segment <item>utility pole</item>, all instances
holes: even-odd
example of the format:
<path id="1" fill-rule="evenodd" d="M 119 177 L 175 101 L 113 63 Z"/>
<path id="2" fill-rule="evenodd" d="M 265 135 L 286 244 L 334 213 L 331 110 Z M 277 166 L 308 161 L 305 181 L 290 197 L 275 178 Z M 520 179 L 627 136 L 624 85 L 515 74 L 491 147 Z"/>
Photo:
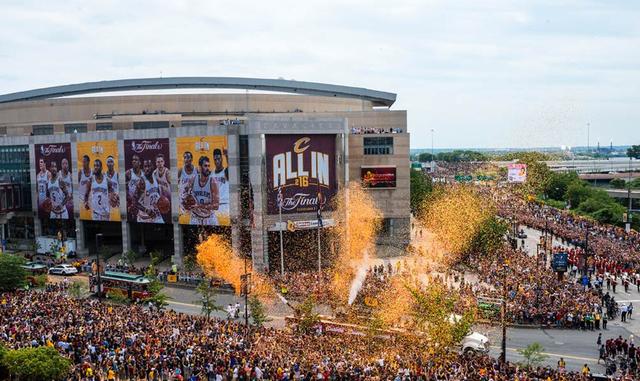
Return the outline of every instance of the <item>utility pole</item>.
<path id="1" fill-rule="evenodd" d="M 102 288 L 101 275 L 100 254 L 100 250 L 102 246 L 103 235 L 102 233 L 98 233 L 97 235 L 96 233 L 96 261 L 97 277 L 97 281 L 98 299 L 102 299 Z"/>
<path id="2" fill-rule="evenodd" d="M 503 367 L 506 362 L 506 319 L 507 285 L 506 283 L 507 279 L 507 274 L 508 264 L 505 253 L 505 258 L 503 258 L 502 284 L 503 288 L 502 293 L 501 323 L 502 333 L 502 337 L 500 361 Z"/>

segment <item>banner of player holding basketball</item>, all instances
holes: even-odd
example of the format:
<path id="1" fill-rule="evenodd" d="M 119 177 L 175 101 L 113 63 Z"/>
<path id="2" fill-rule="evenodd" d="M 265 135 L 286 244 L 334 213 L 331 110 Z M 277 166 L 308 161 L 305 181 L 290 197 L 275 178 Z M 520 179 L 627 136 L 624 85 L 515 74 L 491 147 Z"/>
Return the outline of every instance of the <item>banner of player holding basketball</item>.
<path id="1" fill-rule="evenodd" d="M 40 218 L 61 219 L 68 219 L 73 218 L 73 200 L 72 177 L 71 154 L 71 147 L 69 143 L 63 143 L 59 144 L 35 144 L 36 179 L 37 187 L 37 205 L 38 215 Z"/>
<path id="2" fill-rule="evenodd" d="M 179 224 L 218 226 L 230 226 L 229 189 L 227 146 L 227 136 L 202 136 L 177 138 L 178 170 L 178 188 L 180 204 L 179 219 Z"/>
<path id="3" fill-rule="evenodd" d="M 117 143 L 114 139 L 109 141 L 77 142 L 78 171 L 77 175 L 78 187 L 76 194 L 79 201 L 80 219 L 96 221 L 120 221 L 120 200 L 118 190 L 118 156 Z"/>
<path id="4" fill-rule="evenodd" d="M 127 199 L 127 217 L 129 222 L 150 223 L 171 223 L 171 200 L 170 185 L 172 180 L 170 176 L 169 139 L 137 139 L 124 141 L 125 169 L 125 176 Z"/>

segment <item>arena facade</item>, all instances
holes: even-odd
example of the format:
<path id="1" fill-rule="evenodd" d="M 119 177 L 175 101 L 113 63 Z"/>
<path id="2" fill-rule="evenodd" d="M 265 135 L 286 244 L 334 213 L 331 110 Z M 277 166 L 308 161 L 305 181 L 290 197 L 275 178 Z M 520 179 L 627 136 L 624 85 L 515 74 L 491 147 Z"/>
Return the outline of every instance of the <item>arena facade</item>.
<path id="1" fill-rule="evenodd" d="M 74 251 L 81 255 L 96 253 L 95 234 L 102 233 L 109 252 L 161 252 L 180 265 L 204 234 L 227 234 L 233 246 L 251 256 L 255 267 L 262 270 L 278 270 L 281 229 L 287 269 L 302 268 L 316 256 L 316 236 L 321 235 L 320 254 L 329 258 L 335 247 L 323 230 L 332 228 L 335 218 L 331 200 L 351 180 L 363 183 L 385 217 L 379 237 L 380 244 L 402 246 L 408 243 L 410 235 L 409 184 L 409 137 L 405 110 L 391 110 L 396 94 L 358 88 L 296 81 L 241 78 L 186 77 L 108 81 L 61 86 L 0 95 L 0 225 L 5 250 L 35 248 L 40 252 Z M 243 89 L 244 93 L 143 94 L 87 96 L 92 93 L 186 88 Z"/>

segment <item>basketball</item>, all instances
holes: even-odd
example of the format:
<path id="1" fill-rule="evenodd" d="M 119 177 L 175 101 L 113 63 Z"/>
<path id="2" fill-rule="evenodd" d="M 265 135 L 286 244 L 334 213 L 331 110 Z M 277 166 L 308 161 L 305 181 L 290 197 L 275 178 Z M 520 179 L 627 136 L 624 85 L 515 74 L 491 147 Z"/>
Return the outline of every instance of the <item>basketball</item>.
<path id="1" fill-rule="evenodd" d="M 110 205 L 113 208 L 115 208 L 119 206 L 119 195 L 116 193 L 110 193 L 109 197 Z"/>
<path id="2" fill-rule="evenodd" d="M 49 198 L 45 198 L 42 203 L 41 206 L 43 210 L 47 213 L 50 213 L 52 209 L 52 200 Z"/>
<path id="3" fill-rule="evenodd" d="M 183 201 L 183 205 L 185 209 L 190 209 L 195 205 L 197 204 L 197 201 L 193 195 L 189 194 L 190 195 L 185 196 Z"/>
<path id="4" fill-rule="evenodd" d="M 171 206 L 170 202 L 168 198 L 164 196 L 160 197 L 156 205 L 161 214 L 166 214 L 170 212 Z"/>

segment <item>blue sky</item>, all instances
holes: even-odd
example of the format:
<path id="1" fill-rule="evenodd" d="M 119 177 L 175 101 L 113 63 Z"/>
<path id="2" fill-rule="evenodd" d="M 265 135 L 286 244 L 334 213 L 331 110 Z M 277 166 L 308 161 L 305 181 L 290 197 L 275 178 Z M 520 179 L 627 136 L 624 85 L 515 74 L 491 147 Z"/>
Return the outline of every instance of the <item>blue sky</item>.
<path id="1" fill-rule="evenodd" d="M 365 87 L 398 93 L 395 109 L 407 109 L 412 148 L 431 146 L 431 129 L 435 130 L 435 147 L 514 147 L 586 145 L 588 123 L 591 144 L 640 144 L 640 1 L 428 1 L 232 1 L 0 1 L 4 18 L 0 26 L 0 93 L 63 84 L 108 79 L 166 76 L 238 76 L 294 79 Z"/>

